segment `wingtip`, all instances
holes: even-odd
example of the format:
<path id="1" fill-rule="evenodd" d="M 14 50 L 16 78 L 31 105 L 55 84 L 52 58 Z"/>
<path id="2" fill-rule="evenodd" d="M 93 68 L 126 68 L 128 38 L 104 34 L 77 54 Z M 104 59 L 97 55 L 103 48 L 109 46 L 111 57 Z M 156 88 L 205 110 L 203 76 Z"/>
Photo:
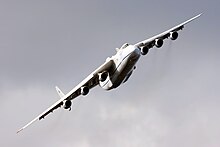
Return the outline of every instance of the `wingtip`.
<path id="1" fill-rule="evenodd" d="M 197 15 L 199 16 L 203 15 L 203 13 L 202 11 L 200 14 Z"/>
<path id="2" fill-rule="evenodd" d="M 200 13 L 193 18 L 196 18 L 200 17 L 200 16 L 204 13 Z"/>
<path id="3" fill-rule="evenodd" d="M 22 127 L 21 129 L 19 129 L 16 133 L 16 134 L 20 133 L 23 129 Z"/>
<path id="4" fill-rule="evenodd" d="M 185 22 L 187 22 L 188 23 L 193 20 L 196 19 L 202 15 L 204 13 L 201 13 L 197 15 Z"/>

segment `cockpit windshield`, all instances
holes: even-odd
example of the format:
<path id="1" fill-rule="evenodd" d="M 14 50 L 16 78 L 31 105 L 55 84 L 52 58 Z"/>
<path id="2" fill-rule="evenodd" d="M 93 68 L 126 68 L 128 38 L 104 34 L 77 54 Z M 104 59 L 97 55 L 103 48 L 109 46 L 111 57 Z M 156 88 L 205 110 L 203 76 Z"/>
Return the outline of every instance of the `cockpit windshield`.
<path id="1" fill-rule="evenodd" d="M 125 43 L 125 45 L 124 43 L 120 49 L 124 49 L 128 46 L 130 45 L 127 43 Z"/>

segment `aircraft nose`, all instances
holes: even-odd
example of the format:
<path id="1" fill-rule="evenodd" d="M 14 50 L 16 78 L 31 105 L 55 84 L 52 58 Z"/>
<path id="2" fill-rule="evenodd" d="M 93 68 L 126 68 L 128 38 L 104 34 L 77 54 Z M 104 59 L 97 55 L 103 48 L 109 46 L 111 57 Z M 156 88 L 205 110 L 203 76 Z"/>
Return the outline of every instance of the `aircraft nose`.
<path id="1" fill-rule="evenodd" d="M 137 48 L 133 50 L 130 56 L 130 59 L 133 60 L 137 60 L 140 56 L 140 50 Z"/>
<path id="2" fill-rule="evenodd" d="M 132 52 L 133 55 L 136 56 L 140 55 L 140 50 L 138 48 L 134 48 Z"/>

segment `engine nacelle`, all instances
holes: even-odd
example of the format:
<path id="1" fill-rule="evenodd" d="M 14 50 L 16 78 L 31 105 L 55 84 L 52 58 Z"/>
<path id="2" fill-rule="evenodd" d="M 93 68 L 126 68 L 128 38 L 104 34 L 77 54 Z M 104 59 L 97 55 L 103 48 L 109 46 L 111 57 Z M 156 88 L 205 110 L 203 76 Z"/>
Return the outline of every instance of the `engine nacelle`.
<path id="1" fill-rule="evenodd" d="M 72 103 L 70 100 L 67 100 L 64 105 L 64 109 L 69 109 L 71 107 Z"/>
<path id="2" fill-rule="evenodd" d="M 99 78 L 99 83 L 100 87 L 101 87 L 106 90 L 107 90 L 111 89 L 113 85 L 111 80 L 110 77 L 109 72 L 105 71 L 103 72 L 98 74 Z"/>
<path id="3" fill-rule="evenodd" d="M 83 95 L 87 95 L 89 92 L 89 88 L 87 86 L 83 86 L 82 88 L 81 86 L 81 94 Z"/>
<path id="4" fill-rule="evenodd" d="M 156 39 L 155 41 L 155 45 L 158 49 L 159 48 L 163 45 L 163 40 L 161 39 Z"/>
<path id="5" fill-rule="evenodd" d="M 176 32 L 170 32 L 170 36 L 169 36 L 171 40 L 176 40 L 178 37 L 178 33 Z"/>
<path id="6" fill-rule="evenodd" d="M 149 49 L 146 45 L 145 47 L 141 48 L 141 53 L 142 55 L 146 55 L 148 53 Z"/>
<path id="7" fill-rule="evenodd" d="M 105 71 L 99 74 L 99 81 L 103 82 L 107 79 L 108 75 L 108 73 L 109 72 Z"/>

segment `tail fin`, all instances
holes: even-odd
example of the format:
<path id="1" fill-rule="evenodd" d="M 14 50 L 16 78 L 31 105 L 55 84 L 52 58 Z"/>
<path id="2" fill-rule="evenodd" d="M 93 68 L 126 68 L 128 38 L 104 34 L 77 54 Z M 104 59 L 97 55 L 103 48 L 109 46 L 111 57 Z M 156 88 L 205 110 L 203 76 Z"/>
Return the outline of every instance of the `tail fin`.
<path id="1" fill-rule="evenodd" d="M 57 92 L 60 97 L 61 98 L 65 96 L 65 95 L 57 86 L 55 87 Z"/>

